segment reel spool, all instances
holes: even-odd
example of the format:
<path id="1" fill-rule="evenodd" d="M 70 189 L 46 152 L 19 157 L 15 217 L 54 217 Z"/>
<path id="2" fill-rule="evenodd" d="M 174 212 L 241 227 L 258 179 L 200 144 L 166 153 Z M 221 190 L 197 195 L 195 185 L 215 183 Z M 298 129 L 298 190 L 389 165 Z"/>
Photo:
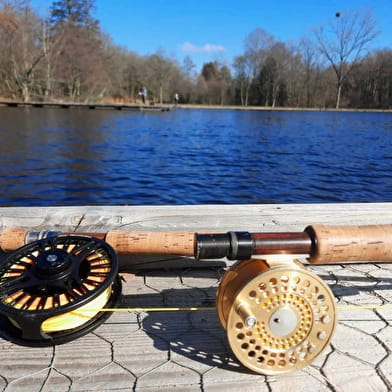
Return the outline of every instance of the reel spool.
<path id="1" fill-rule="evenodd" d="M 73 235 L 64 235 L 39 240 L 22 247 L 7 257 L 0 267 L 0 327 L 5 338 L 17 344 L 28 346 L 48 346 L 65 343 L 88 333 L 104 322 L 112 313 L 99 311 L 104 307 L 114 307 L 119 301 L 121 293 L 121 283 L 118 277 L 118 262 L 114 251 L 106 242 L 92 237 Z"/>
<path id="2" fill-rule="evenodd" d="M 300 262 L 295 261 L 269 264 L 263 260 L 252 259 L 235 264 L 225 273 L 217 292 L 217 311 L 221 324 L 225 328 L 231 349 L 242 364 L 255 372 L 266 375 L 281 375 L 301 369 L 308 365 L 320 354 L 330 341 L 336 325 L 336 309 L 334 297 L 328 286 L 316 275 L 306 270 Z"/>

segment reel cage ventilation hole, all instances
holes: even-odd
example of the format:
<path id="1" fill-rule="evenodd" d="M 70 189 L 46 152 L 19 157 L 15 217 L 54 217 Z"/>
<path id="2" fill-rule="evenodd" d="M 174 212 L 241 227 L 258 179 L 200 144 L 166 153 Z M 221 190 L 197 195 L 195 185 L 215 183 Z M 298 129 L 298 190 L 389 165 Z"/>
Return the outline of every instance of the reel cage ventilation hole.
<path id="1" fill-rule="evenodd" d="M 19 345 L 32 346 L 49 346 L 68 342 L 90 332 L 102 324 L 112 313 L 99 311 L 104 307 L 115 307 L 121 298 L 121 283 L 118 274 L 118 262 L 115 252 L 106 242 L 92 237 L 75 235 L 61 235 L 39 240 L 20 248 L 5 259 L 0 268 L 0 329 L 5 338 Z"/>

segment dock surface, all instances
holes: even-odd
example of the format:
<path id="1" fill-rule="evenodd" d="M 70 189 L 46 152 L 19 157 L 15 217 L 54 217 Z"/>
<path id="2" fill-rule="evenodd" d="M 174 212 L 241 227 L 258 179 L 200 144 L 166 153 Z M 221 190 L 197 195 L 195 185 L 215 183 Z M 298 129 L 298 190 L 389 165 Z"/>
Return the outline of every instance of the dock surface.
<path id="1" fill-rule="evenodd" d="M 30 101 L 32 102 L 14 101 L 0 101 L 0 107 L 30 108 L 49 108 L 72 109 L 88 109 L 93 110 L 106 109 L 117 110 L 140 111 L 150 111 L 163 112 L 171 110 L 172 105 L 146 104 L 127 104 L 105 103 L 87 103 L 65 102 L 38 102 Z"/>
<path id="2" fill-rule="evenodd" d="M 337 329 L 328 348 L 309 366 L 298 372 L 280 376 L 264 376 L 251 373 L 238 362 L 232 353 L 215 311 L 167 311 L 153 312 L 145 309 L 155 307 L 213 307 L 216 289 L 225 268 L 233 263 L 225 260 L 198 262 L 183 258 L 150 256 L 128 257 L 121 261 L 124 282 L 121 308 L 145 308 L 137 311 L 127 310 L 114 313 L 106 322 L 91 333 L 72 342 L 54 347 L 38 348 L 21 347 L 0 338 L 0 391 L 42 392 L 117 391 L 187 391 L 214 392 L 218 391 L 301 392 L 392 391 L 392 308 L 388 307 L 392 298 L 392 264 L 351 264 L 307 267 L 328 283 L 334 293 L 339 307 Z M 0 229 L 17 226 L 35 230 L 48 229 L 75 232 L 103 232 L 113 229 L 143 231 L 176 231 L 223 232 L 232 230 L 258 232 L 302 231 L 307 225 L 316 223 L 339 225 L 392 224 L 392 203 L 363 204 L 229 205 L 168 206 L 102 206 L 0 208 Z"/>

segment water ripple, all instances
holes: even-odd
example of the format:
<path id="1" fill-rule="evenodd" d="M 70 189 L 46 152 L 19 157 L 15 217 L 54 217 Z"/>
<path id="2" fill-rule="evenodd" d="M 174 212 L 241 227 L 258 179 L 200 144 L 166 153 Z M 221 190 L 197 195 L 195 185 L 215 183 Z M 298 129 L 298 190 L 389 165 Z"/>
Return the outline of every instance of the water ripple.
<path id="1" fill-rule="evenodd" d="M 95 204 L 188 204 L 221 203 L 371 202 L 392 201 L 391 143 L 392 113 L 312 112 L 268 112 L 221 110 L 174 110 L 165 114 L 77 110 L 0 108 L 0 163 L 1 185 L 0 206 Z"/>

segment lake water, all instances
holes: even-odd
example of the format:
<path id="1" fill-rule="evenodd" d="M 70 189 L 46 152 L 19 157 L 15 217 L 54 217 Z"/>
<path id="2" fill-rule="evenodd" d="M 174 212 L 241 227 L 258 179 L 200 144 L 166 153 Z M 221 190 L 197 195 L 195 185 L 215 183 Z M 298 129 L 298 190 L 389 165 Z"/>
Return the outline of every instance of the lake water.
<path id="1" fill-rule="evenodd" d="M 392 201 L 392 113 L 252 111 L 175 109 L 169 112 L 157 113 L 75 109 L 36 109 L 0 108 L 0 206 L 111 204 L 148 205 L 159 204 L 250 203 L 365 202 Z"/>

